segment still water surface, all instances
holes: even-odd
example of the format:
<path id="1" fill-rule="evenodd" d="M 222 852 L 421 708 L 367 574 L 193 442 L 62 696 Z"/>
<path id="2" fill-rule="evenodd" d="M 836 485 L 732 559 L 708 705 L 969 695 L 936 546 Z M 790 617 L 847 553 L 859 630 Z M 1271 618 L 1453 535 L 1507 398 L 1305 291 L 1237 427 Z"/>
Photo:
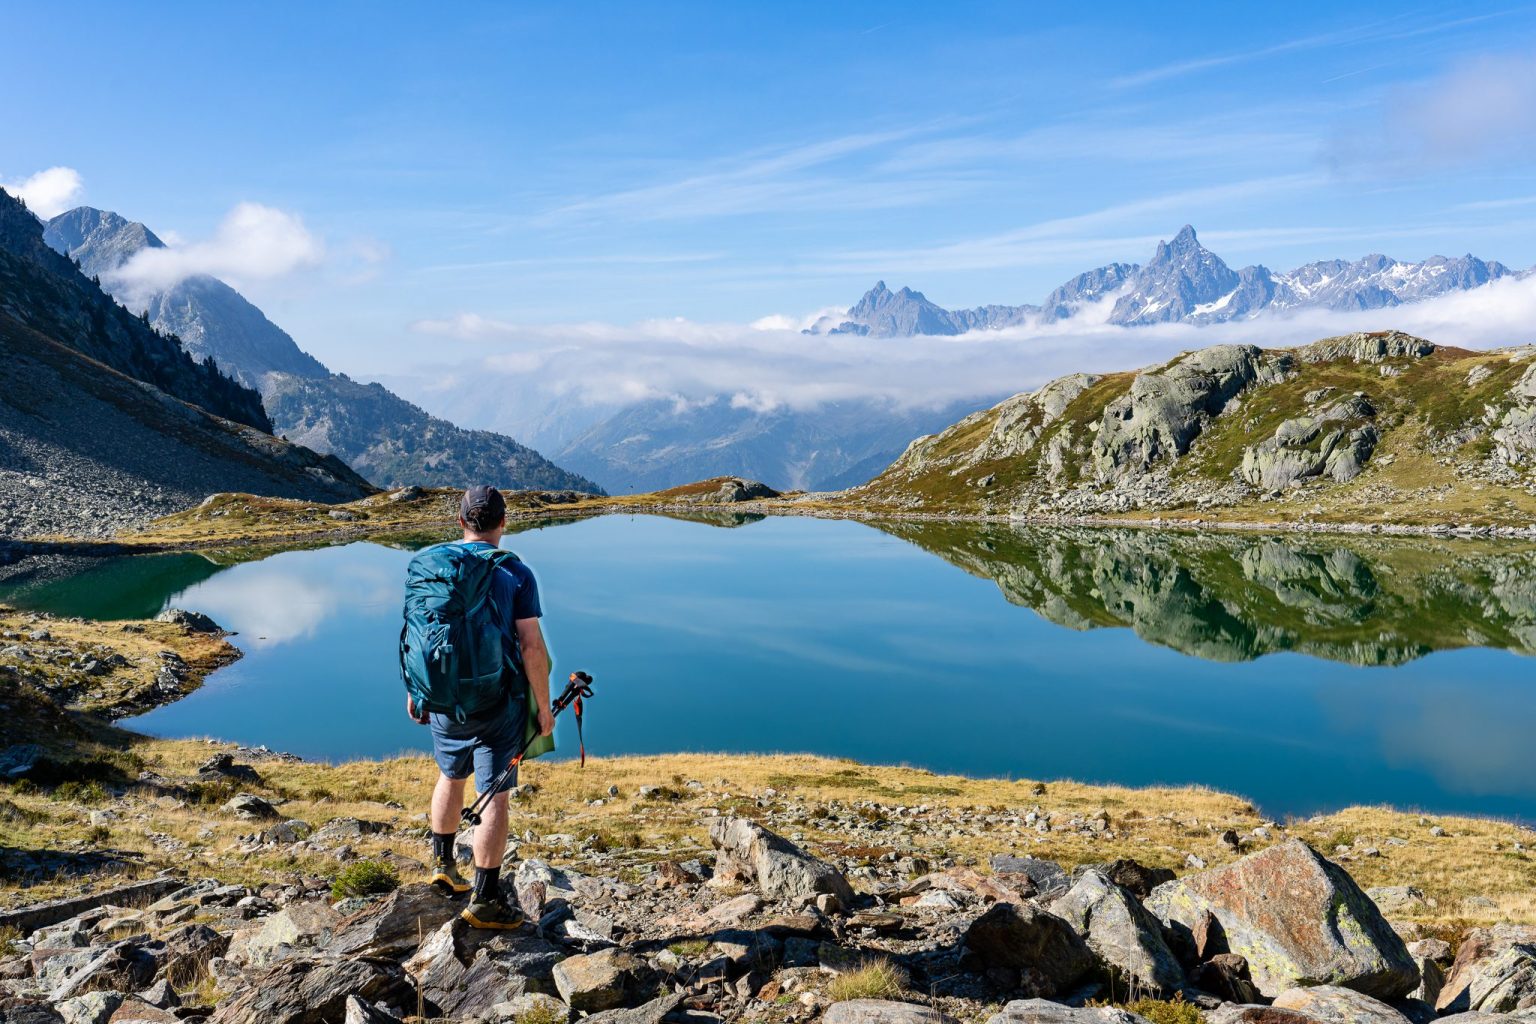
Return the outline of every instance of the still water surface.
<path id="1" fill-rule="evenodd" d="M 1023 530 L 1000 526 L 889 525 L 788 518 L 717 523 L 611 516 L 523 530 L 504 541 L 538 573 L 559 678 L 577 667 L 594 673 L 599 691 L 587 714 L 588 750 L 608 754 L 805 751 L 968 774 L 1143 784 L 1202 783 L 1243 794 L 1275 816 L 1367 803 L 1536 819 L 1536 553 L 1524 548 L 1317 538 L 1215 537 L 1117 530 Z M 146 617 L 171 604 L 205 612 L 234 631 L 246 656 L 185 699 L 128 723 L 155 736 L 214 736 L 334 760 L 428 749 L 427 734 L 404 717 L 396 657 L 402 578 L 411 547 L 358 543 L 238 562 L 194 553 L 94 561 L 61 580 L 13 575 L 0 600 L 91 618 Z M 558 739 L 573 751 L 575 730 L 563 723 Z"/>

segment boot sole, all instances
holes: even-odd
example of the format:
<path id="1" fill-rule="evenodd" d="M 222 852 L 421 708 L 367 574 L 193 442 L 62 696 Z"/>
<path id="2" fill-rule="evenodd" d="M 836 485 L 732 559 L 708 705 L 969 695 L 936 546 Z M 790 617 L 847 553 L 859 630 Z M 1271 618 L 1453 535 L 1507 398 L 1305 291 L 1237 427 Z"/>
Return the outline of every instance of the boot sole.
<path id="1" fill-rule="evenodd" d="M 486 930 L 515 930 L 522 927 L 525 922 L 524 918 L 520 916 L 510 921 L 483 921 L 474 916 L 470 910 L 467 909 L 461 913 L 460 917 L 469 924 L 472 928 Z"/>
<path id="2" fill-rule="evenodd" d="M 471 891 L 472 885 L 467 882 L 457 884 L 445 876 L 439 875 L 430 879 L 430 884 L 444 894 L 452 896 L 457 895 L 462 895 Z"/>

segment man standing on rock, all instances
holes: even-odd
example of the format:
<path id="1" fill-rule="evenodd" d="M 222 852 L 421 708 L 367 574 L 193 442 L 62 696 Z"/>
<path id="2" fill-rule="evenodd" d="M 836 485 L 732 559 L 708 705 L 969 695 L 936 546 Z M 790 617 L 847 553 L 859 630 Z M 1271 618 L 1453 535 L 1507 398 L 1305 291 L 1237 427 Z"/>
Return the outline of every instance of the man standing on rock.
<path id="1" fill-rule="evenodd" d="M 462 916 L 473 928 L 516 929 L 524 919 L 502 896 L 499 875 L 508 840 L 508 788 L 517 784 L 515 769 L 492 798 L 473 836 L 475 875 L 472 887 L 455 867 L 454 844 L 469 775 L 474 774 L 477 792 L 485 794 L 522 748 L 528 730 L 527 697 L 535 699 L 537 734 L 548 737 L 554 730 L 549 691 L 550 659 L 540 627 L 541 608 L 535 576 L 514 554 L 498 550 L 505 526 L 505 500 L 496 488 L 476 485 L 463 494 L 459 518 L 463 541 L 427 548 L 413 559 L 407 581 L 406 622 L 400 653 L 408 690 L 407 712 L 417 723 L 430 725 L 435 760 L 440 770 L 430 808 L 433 849 L 432 884 L 451 895 L 474 891 Z M 473 654 L 480 636 L 490 636 L 489 653 Z"/>

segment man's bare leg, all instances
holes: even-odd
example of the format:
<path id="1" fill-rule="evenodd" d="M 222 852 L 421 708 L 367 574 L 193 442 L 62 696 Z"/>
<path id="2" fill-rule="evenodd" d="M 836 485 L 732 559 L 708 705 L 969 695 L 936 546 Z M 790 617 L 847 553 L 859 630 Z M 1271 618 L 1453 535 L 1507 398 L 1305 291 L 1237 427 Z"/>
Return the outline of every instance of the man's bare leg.
<path id="1" fill-rule="evenodd" d="M 433 864 L 430 883 L 448 895 L 458 895 L 469 891 L 471 886 L 457 871 L 454 854 L 454 842 L 462 809 L 466 780 L 454 780 L 440 774 L 433 793 L 430 809 L 430 824 L 433 834 Z"/>
<path id="2" fill-rule="evenodd" d="M 502 865 L 508 843 L 508 794 L 502 791 L 493 798 L 482 816 L 482 823 L 476 827 L 473 843 L 475 864 L 477 868 L 498 868 Z"/>

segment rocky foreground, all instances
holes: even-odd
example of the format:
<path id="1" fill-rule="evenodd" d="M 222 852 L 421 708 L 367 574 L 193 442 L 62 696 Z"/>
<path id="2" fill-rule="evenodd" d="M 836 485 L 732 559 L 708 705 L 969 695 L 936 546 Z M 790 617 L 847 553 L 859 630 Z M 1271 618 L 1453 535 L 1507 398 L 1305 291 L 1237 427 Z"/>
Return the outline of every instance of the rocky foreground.
<path id="1" fill-rule="evenodd" d="M 205 1020 L 219 1024 L 388 1024 L 393 1021 L 644 1024 L 748 1020 L 865 1024 L 935 1022 L 1384 1022 L 1536 1020 L 1536 832 L 1513 824 L 1362 809 L 1278 824 L 1239 799 L 1207 791 L 968 779 L 799 756 L 729 758 L 698 755 L 535 764 L 515 796 L 504 885 L 532 922 L 518 933 L 473 933 L 456 918 L 461 905 L 425 887 L 425 802 L 435 773 L 426 757 L 332 765 L 218 743 L 144 740 L 101 723 L 153 691 L 185 688 L 225 643 L 210 622 L 176 614 L 166 623 L 93 623 L 12 616 L 1 682 L 10 732 L 0 757 L 0 1022 L 108 1024 Z"/>
<path id="2" fill-rule="evenodd" d="M 719 815 L 708 821 L 709 847 L 686 859 L 661 858 L 625 878 L 556 867 L 542 859 L 509 857 L 505 883 L 532 922 L 518 933 L 476 933 L 457 919 L 460 904 L 421 884 L 401 884 L 375 861 L 354 861 L 331 879 L 312 877 L 247 886 L 159 877 L 120 889 L 11 911 L 9 952 L 0 959 L 0 1020 L 21 1024 L 117 1024 L 207 1019 L 212 1024 L 382 1024 L 409 1019 L 624 1024 L 758 1020 L 861 1024 L 1204 1021 L 1277 1023 L 1536 1020 L 1536 927 L 1496 926 L 1456 935 L 1457 947 L 1436 936 L 1407 942 L 1347 871 L 1276 827 L 1257 839 L 1273 843 L 1221 867 L 1175 873 L 1126 859 L 1069 870 L 1050 860 L 999 853 L 981 868 L 890 857 L 846 872 L 747 817 Z M 254 822 L 248 845 L 322 851 L 345 863 L 379 823 L 340 817 L 318 827 L 282 817 L 261 798 L 243 795 L 224 809 Z M 240 767 L 226 754 L 204 769 L 238 776 Z"/>

